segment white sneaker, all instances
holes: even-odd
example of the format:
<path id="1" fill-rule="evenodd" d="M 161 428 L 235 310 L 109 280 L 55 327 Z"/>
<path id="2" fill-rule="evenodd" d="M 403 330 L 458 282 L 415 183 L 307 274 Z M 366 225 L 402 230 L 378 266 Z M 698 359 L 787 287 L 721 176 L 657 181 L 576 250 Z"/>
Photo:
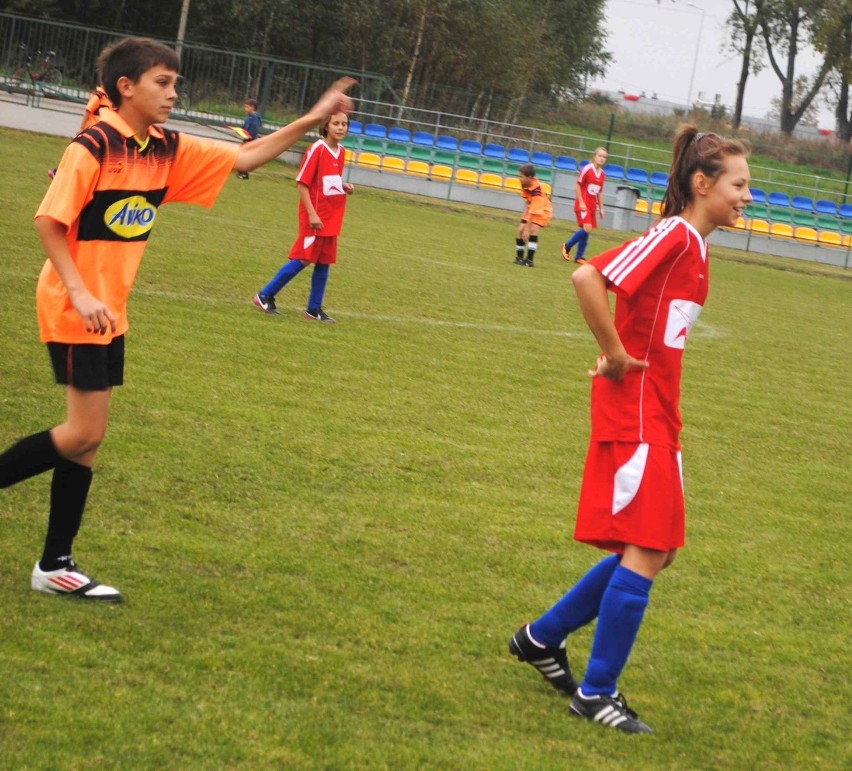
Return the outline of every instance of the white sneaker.
<path id="1" fill-rule="evenodd" d="M 75 596 L 82 599 L 106 602 L 122 602 L 122 596 L 115 588 L 101 584 L 82 573 L 72 561 L 67 568 L 62 568 L 52 571 L 42 571 L 37 561 L 34 567 L 31 578 L 31 586 L 33 590 L 56 595 Z"/>

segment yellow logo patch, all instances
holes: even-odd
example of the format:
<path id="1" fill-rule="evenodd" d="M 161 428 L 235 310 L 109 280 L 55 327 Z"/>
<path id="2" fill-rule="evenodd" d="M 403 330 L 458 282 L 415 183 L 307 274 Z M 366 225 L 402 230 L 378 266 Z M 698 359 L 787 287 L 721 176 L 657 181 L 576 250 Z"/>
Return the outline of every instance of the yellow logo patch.
<path id="1" fill-rule="evenodd" d="M 144 196 L 135 195 L 116 202 L 106 210 L 104 217 L 105 225 L 114 233 L 122 238 L 129 239 L 143 235 L 152 229 L 156 213 L 156 207 L 149 203 Z"/>

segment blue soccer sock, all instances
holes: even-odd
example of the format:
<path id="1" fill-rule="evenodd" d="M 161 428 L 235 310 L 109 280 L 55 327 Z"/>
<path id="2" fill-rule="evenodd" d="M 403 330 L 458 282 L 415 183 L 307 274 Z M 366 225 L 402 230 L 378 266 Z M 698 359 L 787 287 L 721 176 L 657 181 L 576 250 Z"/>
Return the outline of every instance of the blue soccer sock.
<path id="1" fill-rule="evenodd" d="M 629 657 L 649 601 L 649 594 L 653 581 L 619 565 L 614 572 L 601 601 L 600 611 L 589 660 L 581 689 L 584 695 L 606 694 L 610 695 L 616 692 L 618 679 Z"/>
<path id="2" fill-rule="evenodd" d="M 577 252 L 575 256 L 576 260 L 582 259 L 586 249 L 588 242 L 589 238 L 589 234 L 584 230 L 582 230 L 577 232 L 579 233 Z"/>
<path id="3" fill-rule="evenodd" d="M 291 259 L 282 266 L 270 282 L 258 293 L 265 296 L 274 296 L 291 280 L 304 268 L 304 264 L 298 259 Z"/>
<path id="4" fill-rule="evenodd" d="M 538 619 L 531 623 L 529 633 L 533 639 L 543 645 L 559 646 L 567 635 L 584 626 L 598 616 L 601 600 L 615 570 L 620 562 L 620 555 L 612 555 L 594 565 L 569 591 Z"/>
<path id="5" fill-rule="evenodd" d="M 568 241 L 565 246 L 568 251 L 576 245 L 580 239 L 581 234 L 586 233 L 582 228 L 574 233 Z"/>
<path id="6" fill-rule="evenodd" d="M 317 263 L 314 267 L 311 279 L 311 288 L 307 306 L 307 310 L 312 311 L 316 311 L 321 308 L 329 273 L 329 265 Z"/>

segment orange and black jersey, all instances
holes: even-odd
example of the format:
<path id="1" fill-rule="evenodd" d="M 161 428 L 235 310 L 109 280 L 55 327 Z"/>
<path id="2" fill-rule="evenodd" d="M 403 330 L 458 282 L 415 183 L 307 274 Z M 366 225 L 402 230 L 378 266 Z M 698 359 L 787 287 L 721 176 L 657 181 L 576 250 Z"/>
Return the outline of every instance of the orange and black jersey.
<path id="1" fill-rule="evenodd" d="M 239 146 L 202 139 L 157 126 L 150 127 L 145 142 L 139 144 L 132 130 L 116 111 L 102 110 L 100 121 L 77 136 L 65 151 L 56 176 L 38 210 L 35 217 L 49 217 L 65 226 L 67 247 L 88 290 L 112 309 L 118 325 L 114 334 L 91 335 L 72 306 L 63 283 L 48 259 L 38 281 L 37 302 L 41 341 L 106 344 L 127 330 L 126 302 L 160 205 L 180 201 L 211 207 L 234 166 Z"/>

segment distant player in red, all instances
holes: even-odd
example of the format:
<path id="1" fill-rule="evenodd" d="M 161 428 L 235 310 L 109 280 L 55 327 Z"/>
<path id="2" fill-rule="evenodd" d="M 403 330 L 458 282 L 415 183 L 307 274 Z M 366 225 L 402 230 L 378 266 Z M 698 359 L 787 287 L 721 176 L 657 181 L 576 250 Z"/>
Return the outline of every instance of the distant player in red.
<path id="1" fill-rule="evenodd" d="M 300 199 L 298 211 L 298 235 L 291 249 L 288 262 L 283 265 L 272 279 L 253 299 L 253 303 L 265 313 L 278 314 L 274 296 L 309 264 L 314 264 L 305 318 L 331 323 L 335 320 L 324 311 L 322 306 L 330 265 L 336 263 L 338 235 L 341 231 L 347 196 L 355 190 L 353 184 L 343 182 L 345 151 L 341 142 L 348 132 L 348 115 L 341 112 L 329 116 L 320 127 L 321 137 L 307 150 L 296 178 Z"/>
<path id="2" fill-rule="evenodd" d="M 579 264 L 585 263 L 584 256 L 591 230 L 598 226 L 597 214 L 603 217 L 603 192 L 605 177 L 603 167 L 607 160 L 608 154 L 605 148 L 598 146 L 590 163 L 586 164 L 579 173 L 576 185 L 574 211 L 579 228 L 562 247 L 563 258 L 567 261 L 571 260 L 570 251 L 576 244 L 577 251 L 574 261 Z"/>
<path id="3" fill-rule="evenodd" d="M 526 204 L 521 219 L 516 240 L 516 253 L 515 264 L 527 267 L 533 267 L 538 245 L 538 234 L 540 229 L 547 227 L 553 216 L 553 208 L 551 200 L 536 176 L 536 170 L 534 164 L 523 164 L 518 171 L 518 178 L 520 182 L 522 196 Z M 525 244 L 527 251 L 524 258 L 524 250 Z"/>
<path id="4" fill-rule="evenodd" d="M 522 661 L 532 664 L 558 689 L 572 696 L 570 713 L 630 733 L 651 733 L 617 690 L 617 681 L 629 657 L 647 605 L 652 584 L 660 571 L 671 564 L 684 541 L 684 503 L 679 433 L 682 427 L 679 406 L 682 355 L 687 338 L 707 298 L 710 274 L 707 238 L 717 226 L 733 227 L 751 199 L 746 145 L 738 141 L 700 132 L 688 125 L 677 134 L 662 219 L 645 234 L 596 257 L 576 271 L 572 278 L 582 312 L 602 351 L 590 375 L 592 379 L 591 439 L 583 477 L 574 539 L 614 553 L 591 568 L 569 592 L 537 620 L 520 628 L 509 643 L 510 652 Z M 566 652 L 566 636 L 598 618 L 585 676 L 579 687 L 571 675 Z M 610 310 L 608 289 L 616 295 L 614 318 Z"/>

